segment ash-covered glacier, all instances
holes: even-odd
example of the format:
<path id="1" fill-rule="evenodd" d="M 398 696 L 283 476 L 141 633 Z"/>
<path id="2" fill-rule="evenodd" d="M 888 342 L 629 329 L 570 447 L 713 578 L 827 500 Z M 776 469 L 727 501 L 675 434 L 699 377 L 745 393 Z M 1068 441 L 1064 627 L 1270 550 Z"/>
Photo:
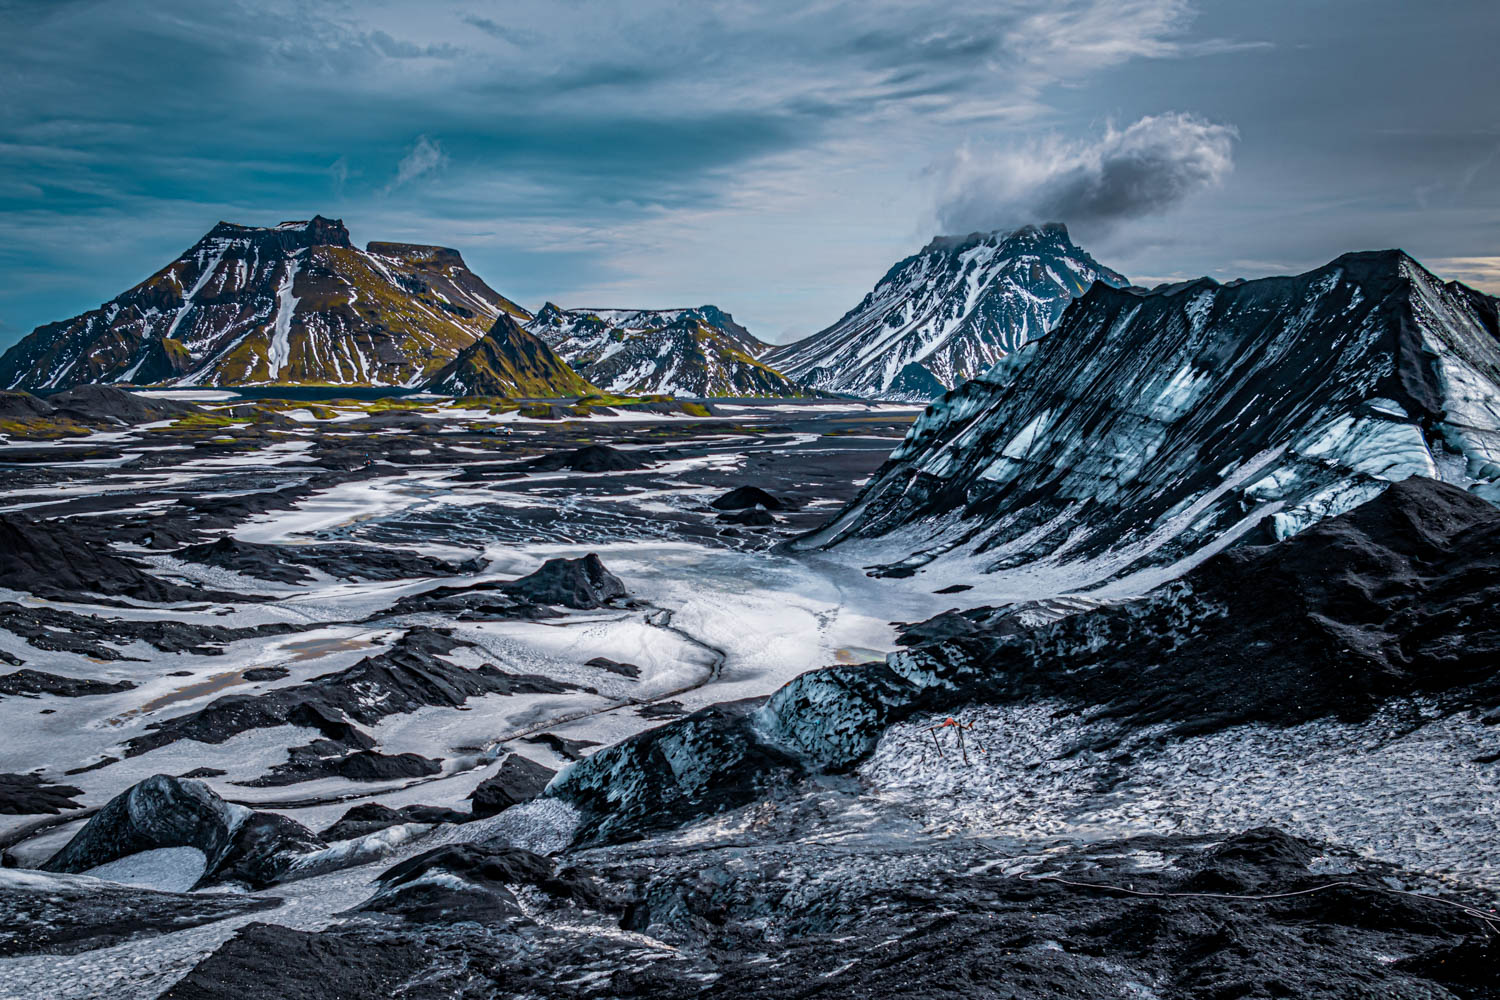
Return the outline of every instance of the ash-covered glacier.
<path id="1" fill-rule="evenodd" d="M 1220 285 L 1209 278 L 1147 290 L 1096 285 L 1070 308 L 1054 331 L 932 404 L 861 494 L 825 527 L 795 544 L 804 548 L 839 546 L 883 574 L 912 575 L 943 555 L 957 573 L 1011 573 L 1018 593 L 1093 588 L 1138 594 L 1182 571 L 1190 562 L 1254 531 L 1266 539 L 1283 538 L 1368 500 L 1391 483 L 1419 475 L 1444 480 L 1500 503 L 1500 348 L 1497 300 L 1455 282 L 1443 283 L 1401 251 L 1351 253 L 1307 274 Z"/>

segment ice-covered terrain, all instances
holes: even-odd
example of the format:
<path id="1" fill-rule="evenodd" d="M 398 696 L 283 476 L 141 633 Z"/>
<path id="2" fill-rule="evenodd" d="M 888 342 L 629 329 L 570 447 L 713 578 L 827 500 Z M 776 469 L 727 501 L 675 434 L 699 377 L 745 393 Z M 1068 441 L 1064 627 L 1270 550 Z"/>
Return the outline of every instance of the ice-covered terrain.
<path id="1" fill-rule="evenodd" d="M 27 431 L 0 444 L 0 830 L 0 997 L 151 998 L 976 996 L 1075 997 L 1484 997 L 1500 931 L 1500 618 L 1500 510 L 1466 489 L 1434 479 L 1453 463 L 1421 469 L 1339 516 L 1253 537 L 1205 533 L 1188 557 L 1132 573 L 1129 544 L 1094 557 L 1111 588 L 1080 596 L 1067 572 L 966 573 L 957 559 L 909 573 L 869 570 L 852 545 L 795 550 L 789 542 L 836 520 L 917 419 L 895 462 L 929 439 L 935 411 L 847 402 L 527 406 L 482 399 L 171 398 L 92 389 L 51 404 L 12 395 L 0 400 Z M 1452 335 L 1445 422 L 1423 426 L 1461 450 L 1486 448 L 1484 344 Z M 1332 455 L 1341 434 L 1359 440 L 1361 470 L 1408 461 L 1407 435 L 1340 429 L 1301 450 Z M 1425 382 L 1377 387 L 1348 408 L 1396 427 Z M 1197 383 L 1184 375 L 1162 390 L 1186 414 Z M 1048 438 L 1040 423 L 1018 433 L 1031 448 Z"/>
<path id="2" fill-rule="evenodd" d="M 846 558 L 935 581 L 992 574 L 1016 595 L 1096 588 L 1106 595 L 1141 593 L 1243 535 L 1280 539 L 1369 499 L 1393 482 L 1412 476 L 1438 477 L 1500 503 L 1500 347 L 1495 299 L 1456 283 L 1443 283 L 1402 252 L 1352 253 L 1305 275 L 1220 285 L 1208 279 L 1146 291 L 1098 285 L 1070 308 L 1056 330 L 933 404 L 856 501 L 803 544 L 847 550 Z"/>

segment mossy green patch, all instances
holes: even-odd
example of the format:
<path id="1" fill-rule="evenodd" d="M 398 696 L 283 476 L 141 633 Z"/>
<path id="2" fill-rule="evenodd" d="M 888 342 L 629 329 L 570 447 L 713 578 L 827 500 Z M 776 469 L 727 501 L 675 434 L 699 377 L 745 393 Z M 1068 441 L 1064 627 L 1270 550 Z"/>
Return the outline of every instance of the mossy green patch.
<path id="1" fill-rule="evenodd" d="M 30 440 L 50 440 L 69 437 L 87 436 L 92 432 L 91 428 L 69 420 L 46 417 L 0 418 L 0 432 L 15 439 Z"/>

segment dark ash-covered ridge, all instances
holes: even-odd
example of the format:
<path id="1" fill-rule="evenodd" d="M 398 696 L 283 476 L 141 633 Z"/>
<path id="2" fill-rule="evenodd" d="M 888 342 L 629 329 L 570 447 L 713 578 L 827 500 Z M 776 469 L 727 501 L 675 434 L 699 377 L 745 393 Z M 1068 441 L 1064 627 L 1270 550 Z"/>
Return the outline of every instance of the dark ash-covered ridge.
<path id="1" fill-rule="evenodd" d="M 1072 306 L 1054 331 L 933 404 L 855 501 L 798 546 L 853 545 L 888 572 L 907 574 L 957 549 L 973 573 L 1041 567 L 1073 588 L 1098 584 L 1140 568 L 1161 567 L 1261 526 L 1268 537 L 1282 537 L 1370 498 L 1391 482 L 1414 474 L 1442 478 L 1500 502 L 1500 357 L 1495 300 L 1455 283 L 1442 283 L 1399 250 L 1348 254 L 1308 274 L 1222 285 L 1207 279 L 1150 290 L 1096 286 Z"/>

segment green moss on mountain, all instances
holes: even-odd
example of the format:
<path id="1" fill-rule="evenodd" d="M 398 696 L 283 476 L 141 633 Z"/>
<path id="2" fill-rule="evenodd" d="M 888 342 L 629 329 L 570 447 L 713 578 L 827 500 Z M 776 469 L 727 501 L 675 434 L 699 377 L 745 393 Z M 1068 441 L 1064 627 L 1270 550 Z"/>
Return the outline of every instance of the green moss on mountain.
<path id="1" fill-rule="evenodd" d="M 461 397 L 478 395 L 544 398 L 584 396 L 598 393 L 596 389 L 539 339 L 527 333 L 508 315 L 501 315 L 483 338 L 467 348 L 439 372 L 426 387 L 430 391 Z"/>

